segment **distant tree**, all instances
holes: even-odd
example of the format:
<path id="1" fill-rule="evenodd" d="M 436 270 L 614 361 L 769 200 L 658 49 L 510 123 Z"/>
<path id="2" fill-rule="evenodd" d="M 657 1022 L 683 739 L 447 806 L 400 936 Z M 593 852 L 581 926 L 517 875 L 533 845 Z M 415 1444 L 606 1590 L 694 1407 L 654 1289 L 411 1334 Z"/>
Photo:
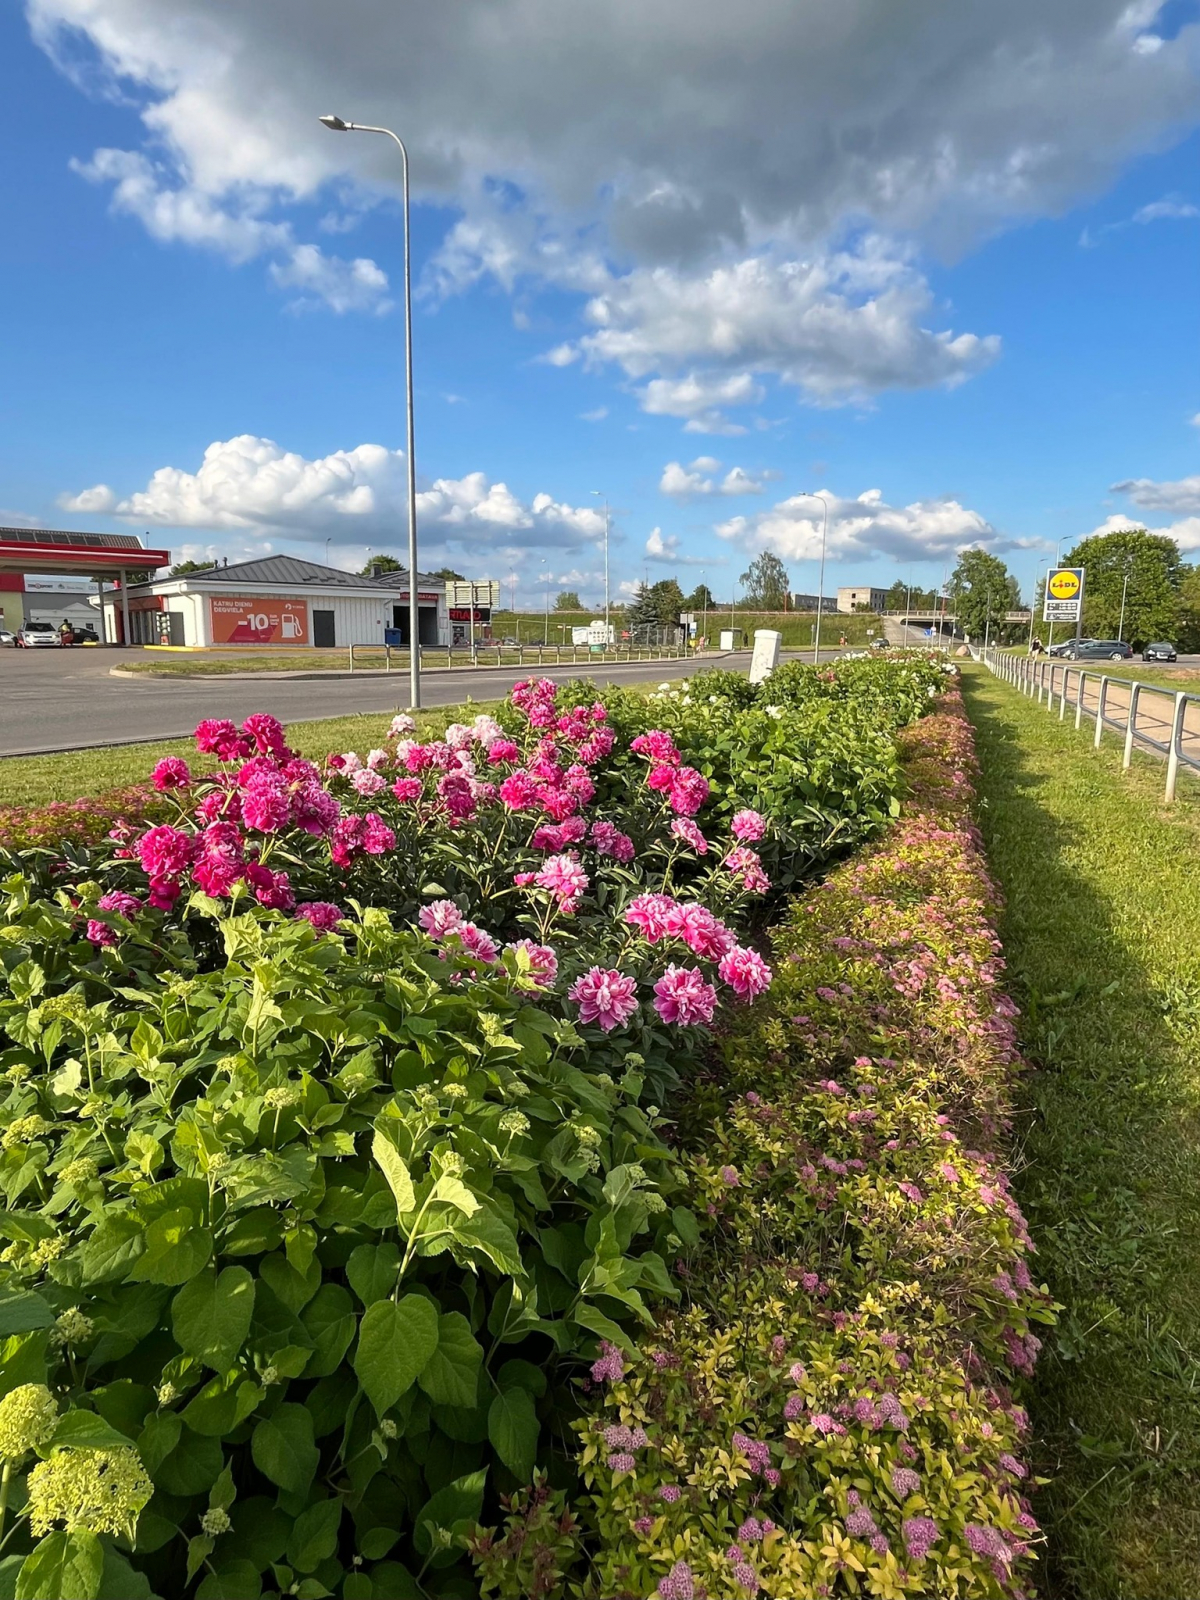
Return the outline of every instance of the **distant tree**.
<path id="1" fill-rule="evenodd" d="M 709 587 L 704 583 L 700 583 L 686 599 L 683 606 L 685 610 L 700 612 L 706 609 L 715 609 L 716 603 Z"/>
<path id="2" fill-rule="evenodd" d="M 1178 628 L 1183 567 L 1177 543 L 1169 537 L 1134 528 L 1084 538 L 1063 558 L 1062 566 L 1085 568 L 1082 632 L 1089 637 L 1114 638 L 1121 623 L 1122 589 L 1126 590 L 1123 637 L 1137 647 L 1156 639 L 1173 640 Z"/>
<path id="3" fill-rule="evenodd" d="M 1200 564 L 1182 567 L 1179 595 L 1179 617 L 1177 634 L 1166 637 L 1180 649 L 1189 653 L 1200 651 Z"/>
<path id="4" fill-rule="evenodd" d="M 402 562 L 389 555 L 381 554 L 369 557 L 360 574 L 365 576 L 382 575 L 405 570 Z"/>
<path id="5" fill-rule="evenodd" d="M 584 609 L 578 593 L 574 591 L 561 591 L 555 601 L 554 610 L 561 612 L 573 611 L 578 612 Z"/>
<path id="6" fill-rule="evenodd" d="M 884 608 L 889 611 L 895 611 L 902 610 L 908 602 L 909 589 L 903 580 L 897 579 L 888 590 Z"/>
<path id="7" fill-rule="evenodd" d="M 686 609 L 681 589 L 676 579 L 670 578 L 658 582 L 650 587 L 643 583 L 638 586 L 627 614 L 627 625 L 631 630 L 648 626 L 657 628 L 678 627 L 680 613 Z"/>
<path id="8" fill-rule="evenodd" d="M 789 576 L 780 559 L 771 552 L 764 552 L 751 563 L 749 569 L 741 575 L 740 582 L 744 586 L 743 603 L 749 609 L 780 611 L 786 609 L 790 592 L 790 581 Z"/>
<path id="9" fill-rule="evenodd" d="M 440 579 L 452 581 L 467 581 L 462 573 L 450 567 L 442 567 L 433 572 L 430 576 Z M 397 562 L 397 567 L 401 564 Z M 389 568 L 387 570 L 393 570 Z"/>
<path id="10" fill-rule="evenodd" d="M 1018 581 L 1001 559 L 983 550 L 969 549 L 962 552 L 949 582 L 949 594 L 955 598 L 959 628 L 973 640 L 981 640 L 987 632 L 998 637 L 1004 630 L 1005 613 L 1019 605 L 1020 593 Z"/>
<path id="11" fill-rule="evenodd" d="M 213 569 L 217 564 L 215 560 L 196 561 L 188 559 L 180 562 L 170 567 L 170 575 L 176 577 Z"/>

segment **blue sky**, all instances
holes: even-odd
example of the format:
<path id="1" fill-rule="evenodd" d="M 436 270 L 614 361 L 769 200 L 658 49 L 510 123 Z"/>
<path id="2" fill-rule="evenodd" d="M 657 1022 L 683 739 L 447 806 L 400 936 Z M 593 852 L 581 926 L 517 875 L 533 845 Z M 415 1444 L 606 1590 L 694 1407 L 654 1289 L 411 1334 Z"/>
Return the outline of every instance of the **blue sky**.
<path id="1" fill-rule="evenodd" d="M 737 19 L 737 56 L 718 0 L 647 0 L 640 12 L 603 0 L 579 14 L 550 0 L 464 0 L 457 12 L 354 0 L 331 12 L 314 1 L 36 0 L 0 12 L 0 71 L 8 117 L 0 175 L 3 202 L 0 506 L 4 520 L 101 529 L 131 525 L 183 555 L 296 552 L 350 566 L 404 544 L 399 219 L 391 144 L 319 128 L 320 111 L 391 122 L 412 144 L 419 527 L 428 562 L 507 580 L 531 603 L 543 574 L 597 602 L 603 591 L 597 489 L 611 499 L 613 593 L 645 576 L 707 581 L 719 597 L 760 549 L 781 555 L 798 590 L 815 589 L 821 506 L 798 492 L 821 490 L 831 502 L 827 583 L 935 582 L 965 544 L 995 548 L 1026 583 L 1054 548 L 1118 519 L 1170 530 L 1200 560 L 1200 7 L 1192 0 L 1062 0 L 1049 24 L 1041 0 L 965 0 L 946 29 L 933 2 L 897 14 L 881 0 L 749 0 Z"/>

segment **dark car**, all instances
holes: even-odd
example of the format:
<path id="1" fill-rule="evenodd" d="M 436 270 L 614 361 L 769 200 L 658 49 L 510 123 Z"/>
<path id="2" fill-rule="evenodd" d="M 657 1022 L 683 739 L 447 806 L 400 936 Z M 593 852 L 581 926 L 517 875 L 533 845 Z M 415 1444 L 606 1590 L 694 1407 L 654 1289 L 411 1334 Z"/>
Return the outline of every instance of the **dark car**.
<path id="1" fill-rule="evenodd" d="M 1141 655 L 1144 662 L 1156 661 L 1177 662 L 1176 648 L 1168 642 L 1155 642 L 1146 644 Z"/>
<path id="2" fill-rule="evenodd" d="M 1092 639 L 1086 640 L 1081 639 L 1077 646 L 1073 640 L 1063 654 L 1064 658 L 1074 660 L 1124 660 L 1131 659 L 1134 653 L 1132 647 L 1127 643 L 1117 640 Z"/>
<path id="3" fill-rule="evenodd" d="M 1061 658 L 1070 654 L 1074 650 L 1075 642 L 1073 638 L 1051 645 L 1046 653 L 1052 658 Z M 1079 642 L 1083 645 L 1089 645 L 1095 641 L 1084 639 Z"/>

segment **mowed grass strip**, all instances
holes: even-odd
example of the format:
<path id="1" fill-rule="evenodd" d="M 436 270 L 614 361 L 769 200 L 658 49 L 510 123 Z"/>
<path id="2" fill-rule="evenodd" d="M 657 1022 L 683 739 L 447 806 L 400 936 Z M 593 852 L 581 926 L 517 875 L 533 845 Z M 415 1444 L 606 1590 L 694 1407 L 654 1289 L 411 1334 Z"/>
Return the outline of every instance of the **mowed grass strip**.
<path id="1" fill-rule="evenodd" d="M 105 791 L 147 781 L 155 762 L 166 756 L 183 756 L 196 772 L 208 771 L 214 764 L 210 758 L 197 755 L 194 741 L 189 738 L 92 749 L 42 756 L 0 758 L 0 805 L 35 805 L 96 795 Z M 287 732 L 290 745 L 309 759 L 320 760 L 330 751 L 355 750 L 364 757 L 369 749 L 384 744 L 392 713 L 374 712 L 289 724 Z M 478 701 L 456 706 L 443 706 L 417 711 L 418 737 L 427 739 L 441 732 L 451 722 L 496 709 L 497 701 Z"/>
<path id="2" fill-rule="evenodd" d="M 1027 1055 L 1036 1067 L 1028 1082 L 1019 1194 L 1040 1252 L 1041 1271 L 1065 1311 L 1043 1355 L 1030 1403 L 1042 1469 L 1051 1480 L 1039 1500 L 1049 1542 L 1045 1570 L 1050 1593 L 1075 1600 L 1177 1600 L 1200 1594 L 1200 802 L 1195 781 L 1185 776 L 1175 808 L 1162 805 L 1163 762 L 1140 756 L 1123 777 L 1114 740 L 1095 753 L 1087 739 L 979 668 L 969 667 L 964 682 L 983 767 L 981 820 L 993 869 L 1008 900 L 1001 927 Z"/>

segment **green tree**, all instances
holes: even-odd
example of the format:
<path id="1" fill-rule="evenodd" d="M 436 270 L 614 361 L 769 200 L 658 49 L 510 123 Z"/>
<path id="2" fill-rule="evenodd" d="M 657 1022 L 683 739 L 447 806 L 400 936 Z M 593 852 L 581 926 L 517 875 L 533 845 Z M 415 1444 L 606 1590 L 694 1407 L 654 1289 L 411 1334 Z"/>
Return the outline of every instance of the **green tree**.
<path id="1" fill-rule="evenodd" d="M 683 606 L 685 610 L 700 612 L 706 609 L 715 609 L 715 601 L 711 591 L 706 583 L 700 583 L 686 599 Z"/>
<path id="2" fill-rule="evenodd" d="M 627 615 L 627 624 L 631 631 L 643 627 L 665 628 L 678 627 L 680 613 L 686 609 L 681 589 L 676 579 L 672 578 L 659 581 L 649 587 L 643 583 L 639 585 Z"/>
<path id="3" fill-rule="evenodd" d="M 561 612 L 573 611 L 578 612 L 584 609 L 578 593 L 574 591 L 561 591 L 555 601 L 554 610 Z"/>
<path id="4" fill-rule="evenodd" d="M 1018 581 L 1001 559 L 979 548 L 962 551 L 947 588 L 956 603 L 959 628 L 973 640 L 983 640 L 986 631 L 994 638 L 1005 633 L 1004 617 L 1006 612 L 1019 606 L 1020 592 Z"/>
<path id="5" fill-rule="evenodd" d="M 1183 569 L 1178 544 L 1168 536 L 1133 528 L 1083 538 L 1064 558 L 1061 565 L 1085 569 L 1082 633 L 1095 638 L 1116 638 L 1119 626 L 1123 638 L 1138 648 L 1154 639 L 1173 640 L 1178 630 Z M 1122 589 L 1126 590 L 1123 626 L 1121 616 Z"/>
<path id="6" fill-rule="evenodd" d="M 381 575 L 405 570 L 402 562 L 389 555 L 382 554 L 370 556 L 364 566 L 360 571 L 363 576 Z"/>
<path id="7" fill-rule="evenodd" d="M 1200 564 L 1182 567 L 1179 597 L 1179 619 L 1177 636 L 1170 636 L 1180 650 L 1191 652 L 1200 651 Z"/>
<path id="8" fill-rule="evenodd" d="M 184 560 L 170 567 L 170 575 L 176 577 L 213 569 L 218 564 L 213 560 L 198 561 L 192 560 Z"/>
<path id="9" fill-rule="evenodd" d="M 786 609 L 790 592 L 790 578 L 780 559 L 771 552 L 763 552 L 750 565 L 747 571 L 741 575 L 740 582 L 744 586 L 743 603 L 749 609 L 772 611 L 781 611 Z"/>
<path id="10" fill-rule="evenodd" d="M 458 581 L 467 581 L 462 573 L 457 570 L 450 567 L 442 567 L 433 572 L 430 576 L 443 580 Z M 392 570 L 390 567 L 384 570 Z M 397 562 L 397 566 L 401 565 Z"/>

